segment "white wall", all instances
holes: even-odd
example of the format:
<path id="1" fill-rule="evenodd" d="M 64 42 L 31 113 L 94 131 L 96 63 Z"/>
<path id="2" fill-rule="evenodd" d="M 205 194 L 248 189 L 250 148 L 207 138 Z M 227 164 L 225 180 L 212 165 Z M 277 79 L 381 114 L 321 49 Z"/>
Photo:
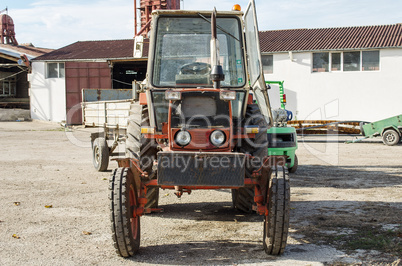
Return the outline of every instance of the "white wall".
<path id="1" fill-rule="evenodd" d="M 273 54 L 273 74 L 265 74 L 265 79 L 273 81 L 283 81 L 288 103 L 285 108 L 291 110 L 298 120 L 315 120 L 319 119 L 326 120 L 344 120 L 375 121 L 402 114 L 402 86 L 401 81 L 402 71 L 402 49 L 380 49 L 380 71 L 327 72 L 311 73 L 312 52 L 293 53 L 293 61 L 290 60 L 288 53 Z M 279 107 L 279 86 L 273 85 L 270 92 L 271 104 L 275 107 Z"/>
<path id="2" fill-rule="evenodd" d="M 45 78 L 46 70 L 46 64 L 43 62 L 34 62 L 32 64 L 32 74 L 29 74 L 30 88 L 31 116 L 32 119 L 44 120 L 46 121 L 61 122 L 62 120 L 66 120 L 66 103 L 65 80 L 64 78 Z"/>

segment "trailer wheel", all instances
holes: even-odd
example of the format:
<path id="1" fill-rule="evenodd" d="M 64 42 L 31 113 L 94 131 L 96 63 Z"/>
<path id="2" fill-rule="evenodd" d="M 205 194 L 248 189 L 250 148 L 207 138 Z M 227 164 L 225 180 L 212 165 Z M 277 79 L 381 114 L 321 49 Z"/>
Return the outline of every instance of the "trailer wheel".
<path id="1" fill-rule="evenodd" d="M 263 245 L 266 253 L 270 255 L 278 255 L 282 254 L 286 245 L 289 226 L 290 198 L 290 186 L 288 173 L 286 168 L 279 166 L 275 166 L 272 170 L 271 179 L 270 177 L 266 203 L 268 207 L 268 215 L 265 216 L 264 223 Z"/>
<path id="2" fill-rule="evenodd" d="M 244 153 L 249 154 L 254 157 L 254 162 L 250 163 L 246 163 L 245 170 L 247 178 L 251 178 L 254 171 L 258 169 L 262 166 L 263 160 L 268 154 L 267 124 L 264 118 L 261 113 L 257 104 L 251 104 L 247 106 L 244 124 L 249 125 L 259 126 L 259 133 L 255 134 L 254 139 L 242 139 L 240 144 L 237 148 L 238 151 Z M 237 189 L 232 189 L 232 201 L 235 208 L 243 212 L 248 213 L 252 212 L 252 208 L 254 203 L 254 190 L 251 188 L 241 188 Z"/>
<path id="3" fill-rule="evenodd" d="M 297 169 L 298 165 L 298 158 L 296 154 L 294 158 L 294 162 L 293 166 L 288 169 L 289 171 L 289 173 L 295 173 Z"/>
<path id="4" fill-rule="evenodd" d="M 135 210 L 138 205 L 138 195 L 132 172 L 129 168 L 118 168 L 114 170 L 110 180 L 109 188 L 110 192 L 109 196 L 110 202 L 112 237 L 117 254 L 123 257 L 128 257 L 132 256 L 138 252 L 140 244 L 140 217 L 138 216 L 134 217 Z"/>
<path id="5" fill-rule="evenodd" d="M 391 146 L 396 145 L 400 140 L 400 138 L 399 133 L 392 129 L 389 129 L 384 132 L 382 138 L 383 136 L 383 143 L 389 146 Z"/>
<path id="6" fill-rule="evenodd" d="M 108 167 L 109 161 L 109 148 L 107 144 L 106 139 L 102 137 L 95 139 L 92 145 L 93 157 L 93 164 L 96 170 L 99 171 L 106 171 Z"/>
<path id="7" fill-rule="evenodd" d="M 148 107 L 141 105 L 137 102 L 131 105 L 130 116 L 128 121 L 126 145 L 126 156 L 129 158 L 134 158 L 139 160 L 140 168 L 148 173 L 148 180 L 143 181 L 148 181 L 152 179 L 156 179 L 156 174 L 153 168 L 153 163 L 156 158 L 158 150 L 155 141 L 151 139 L 144 138 L 141 133 L 141 127 L 149 126 L 149 118 Z M 152 187 L 147 189 L 147 203 L 144 208 L 158 208 L 159 192 L 159 187 Z"/>
<path id="8" fill-rule="evenodd" d="M 252 188 L 242 187 L 238 189 L 232 189 L 232 199 L 233 207 L 242 212 L 249 213 L 253 212 L 252 207 L 254 203 L 254 189 Z"/>

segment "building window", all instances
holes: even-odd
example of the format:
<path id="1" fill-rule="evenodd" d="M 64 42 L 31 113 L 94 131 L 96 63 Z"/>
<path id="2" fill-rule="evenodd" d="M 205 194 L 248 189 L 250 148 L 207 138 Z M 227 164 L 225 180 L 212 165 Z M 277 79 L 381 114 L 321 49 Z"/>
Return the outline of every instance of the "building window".
<path id="1" fill-rule="evenodd" d="M 360 51 L 356 52 L 344 52 L 343 55 L 343 70 L 346 71 L 360 71 Z"/>
<path id="2" fill-rule="evenodd" d="M 313 65 L 312 72 L 325 72 L 348 71 L 378 71 L 380 63 L 380 51 L 364 51 L 342 52 L 327 52 L 313 53 Z M 329 64 L 331 66 L 329 70 L 328 68 Z"/>
<path id="3" fill-rule="evenodd" d="M 6 77 L 1 79 L 0 82 L 0 96 L 5 97 L 9 97 L 16 96 L 16 77 L 14 76 L 12 77 Z M 8 75 L 10 74 L 6 72 L 5 74 L 9 74 Z M 0 72 L 0 78 L 2 75 L 1 74 Z"/>
<path id="4" fill-rule="evenodd" d="M 47 78 L 61 78 L 65 77 L 65 72 L 64 63 L 47 63 Z"/>
<path id="5" fill-rule="evenodd" d="M 341 53 L 331 53 L 331 71 L 340 71 L 341 69 Z"/>
<path id="6" fill-rule="evenodd" d="M 273 55 L 262 55 L 262 59 L 263 71 L 264 74 L 272 74 L 273 72 Z"/>
<path id="7" fill-rule="evenodd" d="M 363 51 L 362 54 L 362 71 L 374 71 L 379 70 L 379 51 Z"/>
<path id="8" fill-rule="evenodd" d="M 328 72 L 329 70 L 329 53 L 327 52 L 324 52 L 320 53 L 313 53 L 313 67 L 312 72 Z"/>

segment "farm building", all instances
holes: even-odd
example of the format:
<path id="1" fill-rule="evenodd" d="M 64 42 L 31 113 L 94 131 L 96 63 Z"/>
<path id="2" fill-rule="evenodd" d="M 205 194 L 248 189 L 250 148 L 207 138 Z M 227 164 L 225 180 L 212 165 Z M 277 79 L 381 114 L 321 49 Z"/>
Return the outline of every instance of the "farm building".
<path id="1" fill-rule="evenodd" d="M 284 81 L 284 85 L 288 103 L 286 108 L 292 111 L 298 120 L 353 120 L 374 121 L 401 114 L 402 110 L 399 100 L 402 96 L 400 81 L 400 72 L 402 68 L 402 24 L 391 25 L 311 29 L 301 29 L 266 31 L 260 32 L 260 43 L 265 79 L 275 81 Z M 270 94 L 273 99 L 277 98 L 279 94 L 277 87 L 273 86 Z M 279 101 L 272 100 L 273 107 L 279 107 Z"/>
<path id="2" fill-rule="evenodd" d="M 322 120 L 357 120 L 372 121 L 400 114 L 401 110 L 398 100 L 402 93 L 399 87 L 399 78 L 398 73 L 402 66 L 402 24 L 393 25 L 312 29 L 260 31 L 260 45 L 265 79 L 269 81 L 283 81 L 288 102 L 286 108 L 292 111 L 296 119 L 303 120 L 317 119 Z M 134 59 L 134 39 L 129 40 L 95 41 L 77 42 L 37 58 L 33 60 L 30 78 L 31 88 L 31 115 L 33 119 L 60 121 L 66 120 L 67 114 L 74 106 L 78 110 L 66 122 L 74 124 L 81 124 L 81 112 L 77 108 L 82 100 L 81 90 L 85 88 L 115 89 L 130 88 L 132 80 L 141 80 L 145 77 L 147 54 L 147 43 L 144 42 L 143 54 Z M 270 92 L 272 107 L 279 107 L 279 92 L 274 84 Z"/>
<path id="3" fill-rule="evenodd" d="M 80 106 L 82 99 L 82 89 L 124 89 L 131 88 L 132 80 L 141 80 L 145 79 L 147 59 L 147 43 L 144 44 L 144 54 L 134 58 L 134 39 L 127 40 L 91 41 L 77 42 L 37 58 L 32 63 L 32 73 L 29 78 L 31 86 L 31 118 L 35 119 L 60 122 L 65 120 L 69 124 L 82 124 L 82 117 Z"/>
<path id="4" fill-rule="evenodd" d="M 51 49 L 39 48 L 35 47 L 31 44 L 25 44 L 19 45 L 15 37 L 14 25 L 11 17 L 6 14 L 0 14 L 0 108 L 20 108 L 29 109 L 29 97 L 28 92 L 29 84 L 27 80 L 27 75 L 29 71 L 29 61 L 36 57 L 52 51 Z"/>

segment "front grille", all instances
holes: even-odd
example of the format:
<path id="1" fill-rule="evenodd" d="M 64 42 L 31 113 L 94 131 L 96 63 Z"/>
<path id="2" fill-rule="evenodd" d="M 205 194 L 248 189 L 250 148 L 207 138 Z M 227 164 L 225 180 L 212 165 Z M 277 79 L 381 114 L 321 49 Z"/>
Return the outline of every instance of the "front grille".
<path id="1" fill-rule="evenodd" d="M 193 152 L 167 152 L 158 152 L 158 185 L 183 186 L 216 186 L 239 187 L 244 186 L 245 166 L 245 155 L 242 153 L 237 153 L 211 152 L 207 153 Z"/>

